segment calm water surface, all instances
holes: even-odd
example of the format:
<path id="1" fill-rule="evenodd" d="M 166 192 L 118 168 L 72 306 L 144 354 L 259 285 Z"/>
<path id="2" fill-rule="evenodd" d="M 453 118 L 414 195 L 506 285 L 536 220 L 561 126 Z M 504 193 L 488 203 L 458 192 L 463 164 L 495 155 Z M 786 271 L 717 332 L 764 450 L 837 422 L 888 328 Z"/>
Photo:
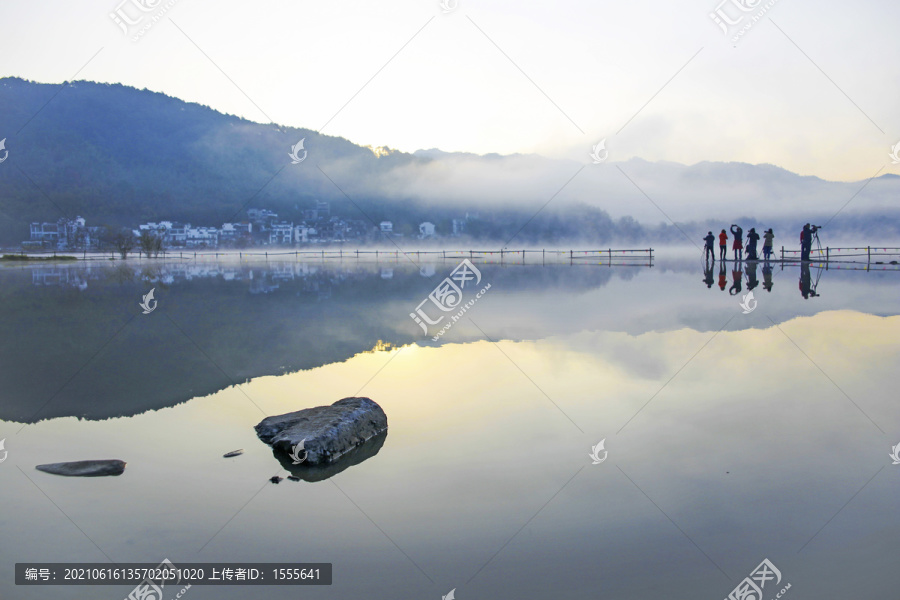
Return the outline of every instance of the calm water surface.
<path id="1" fill-rule="evenodd" d="M 900 363 L 900 271 L 810 270 L 808 277 L 796 266 L 772 269 L 770 290 L 763 270 L 725 271 L 722 291 L 718 263 L 709 277 L 697 261 L 662 260 L 653 267 L 476 265 L 489 289 L 437 343 L 426 336 L 409 316 L 457 263 L 149 262 L 0 268 L 0 295 L 6 318 L 0 346 L 0 432 L 9 454 L 1 466 L 0 598 L 125 598 L 131 587 L 15 587 L 12 576 L 15 562 L 215 562 L 332 562 L 335 583 L 328 587 L 191 587 L 186 598 L 438 599 L 454 588 L 458 599 L 598 598 L 724 598 L 766 557 L 782 572 L 781 585 L 766 584 L 764 599 L 792 584 L 784 598 L 895 597 L 897 587 L 896 550 L 900 469 L 888 456 L 900 440 L 900 408 L 896 393 Z M 252 428 L 262 417 L 324 404 L 358 394 L 380 403 L 389 417 L 389 434 L 377 454 L 321 482 L 267 481 L 289 474 Z M 121 477 L 74 480 L 37 472 L 37 463 L 117 457 L 129 462 Z M 137 303 L 153 287 L 158 308 L 145 316 Z M 588 454 L 603 439 L 607 459 L 595 465 Z M 748 315 L 740 305 L 750 286 L 754 295 Z M 240 447 L 246 454 L 227 460 L 221 454 Z"/>

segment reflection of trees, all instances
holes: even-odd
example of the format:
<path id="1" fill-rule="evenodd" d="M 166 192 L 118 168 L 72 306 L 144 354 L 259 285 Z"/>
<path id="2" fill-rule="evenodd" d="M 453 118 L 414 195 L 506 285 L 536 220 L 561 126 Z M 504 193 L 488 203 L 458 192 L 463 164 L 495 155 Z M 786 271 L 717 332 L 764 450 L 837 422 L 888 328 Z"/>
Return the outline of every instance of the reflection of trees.
<path id="1" fill-rule="evenodd" d="M 133 268 L 120 263 L 115 266 L 110 268 L 109 273 L 109 281 L 120 285 L 134 281 L 135 273 Z"/>
<path id="2" fill-rule="evenodd" d="M 34 285 L 31 269 L 0 271 L 0 303 L 17 318 L 0 337 L 0 388 L 6 393 L 0 407 L 0 419 L 28 422 L 43 418 L 75 415 L 93 419 L 135 414 L 183 402 L 259 376 L 309 369 L 345 360 L 375 347 L 396 347 L 422 340 L 421 331 L 407 315 L 455 265 L 438 265 L 434 277 L 422 277 L 415 265 L 394 264 L 394 278 L 385 281 L 376 267 L 307 264 L 290 262 L 262 264 L 233 263 L 105 263 L 71 267 L 69 272 L 92 282 L 85 291 L 63 286 Z M 551 267 L 485 267 L 480 267 L 486 280 L 509 294 L 570 293 L 600 287 L 624 269 Z M 138 304 L 149 288 L 148 281 L 155 283 L 158 308 L 152 315 L 143 315 Z M 251 283 L 261 280 L 278 287 L 267 294 L 251 294 Z M 54 399 L 37 417 L 34 412 L 50 398 Z"/>

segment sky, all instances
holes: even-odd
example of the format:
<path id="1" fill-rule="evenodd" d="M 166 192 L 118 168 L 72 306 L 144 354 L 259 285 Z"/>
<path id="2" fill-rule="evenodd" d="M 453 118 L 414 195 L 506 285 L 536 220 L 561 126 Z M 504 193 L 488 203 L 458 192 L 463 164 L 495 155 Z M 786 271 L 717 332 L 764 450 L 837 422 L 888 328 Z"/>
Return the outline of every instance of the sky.
<path id="1" fill-rule="evenodd" d="M 456 0 L 439 0 L 353 1 L 111 0 L 72 2 L 0 2 L 0 74 L 53 83 L 80 79 L 123 84 L 156 91 L 259 122 L 302 127 L 345 138 L 362 145 L 386 146 L 408 152 L 430 148 L 471 153 L 534 154 L 589 163 L 592 147 L 603 139 L 611 162 L 635 158 L 693 164 L 706 160 L 775 164 L 791 171 L 835 181 L 857 181 L 900 170 L 888 155 L 900 139 L 900 38 L 894 33 L 900 18 L 899 3 L 775 0 L 686 0 L 678 3 L 649 0 L 538 3 Z M 710 15 L 717 13 L 736 23 L 726 36 Z M 135 23 L 120 27 L 110 15 Z"/>

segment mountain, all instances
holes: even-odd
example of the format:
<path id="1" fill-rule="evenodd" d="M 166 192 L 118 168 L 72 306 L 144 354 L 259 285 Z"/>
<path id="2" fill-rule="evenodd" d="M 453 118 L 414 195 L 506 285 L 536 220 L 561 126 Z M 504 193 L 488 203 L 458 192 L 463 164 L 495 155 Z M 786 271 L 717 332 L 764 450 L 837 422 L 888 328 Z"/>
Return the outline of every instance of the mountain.
<path id="1" fill-rule="evenodd" d="M 302 209 L 314 207 L 314 200 L 330 200 L 334 215 L 376 223 L 391 219 L 397 232 L 412 234 L 422 220 L 436 223 L 438 233 L 450 233 L 450 220 L 468 217 L 467 234 L 500 246 L 516 234 L 513 246 L 580 242 L 603 246 L 614 241 L 675 242 L 705 234 L 704 230 L 739 218 L 796 230 L 804 221 L 824 222 L 852 199 L 832 228 L 862 236 L 896 237 L 900 232 L 896 200 L 900 194 L 900 178 L 888 174 L 867 182 L 832 182 L 798 175 L 772 165 L 705 162 L 690 166 L 637 159 L 596 165 L 529 154 L 502 156 L 423 150 L 411 154 L 383 148 L 371 148 L 306 129 L 256 123 L 158 93 L 119 85 L 79 81 L 52 85 L 12 77 L 0 79 L 0 139 L 6 138 L 7 160 L 0 165 L 0 244 L 10 246 L 28 237 L 28 223 L 82 215 L 93 225 L 133 226 L 145 221 L 174 220 L 213 226 L 244 218 L 246 208 L 269 208 L 289 221 L 300 222 Z M 289 149 L 302 139 L 309 156 L 299 164 L 291 164 Z"/>

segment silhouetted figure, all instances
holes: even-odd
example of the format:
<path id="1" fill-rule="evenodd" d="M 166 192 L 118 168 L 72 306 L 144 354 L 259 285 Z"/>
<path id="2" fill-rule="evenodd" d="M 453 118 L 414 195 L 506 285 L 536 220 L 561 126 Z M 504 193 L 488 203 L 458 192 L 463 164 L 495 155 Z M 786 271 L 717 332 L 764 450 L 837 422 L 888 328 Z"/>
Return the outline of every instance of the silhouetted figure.
<path id="1" fill-rule="evenodd" d="M 810 256 L 812 236 L 809 222 L 803 226 L 800 237 L 801 247 L 801 261 L 806 262 L 810 261 Z"/>
<path id="2" fill-rule="evenodd" d="M 742 285 L 743 273 L 741 267 L 742 263 L 736 260 L 732 272 L 732 285 L 729 289 L 729 294 L 733 296 L 742 293 Z"/>
<path id="3" fill-rule="evenodd" d="M 705 260 L 709 261 L 710 257 L 714 262 L 715 258 L 714 247 L 715 238 L 711 231 L 709 231 L 707 236 L 704 238 L 705 244 Z"/>
<path id="4" fill-rule="evenodd" d="M 714 258 L 712 262 L 706 260 L 704 268 L 704 282 L 710 290 L 714 282 L 713 270 Z"/>
<path id="5" fill-rule="evenodd" d="M 747 268 L 747 287 L 748 291 L 751 291 L 757 287 L 758 287 L 759 283 L 757 276 L 757 262 L 749 262 Z"/>
<path id="6" fill-rule="evenodd" d="M 805 259 L 808 261 L 801 264 L 801 270 L 799 284 L 800 292 L 804 299 L 809 299 L 811 292 L 811 277 L 808 259 Z"/>
<path id="7" fill-rule="evenodd" d="M 771 292 L 773 284 L 772 277 L 772 268 L 770 263 L 765 262 L 762 270 L 763 274 L 763 287 L 767 292 Z"/>
<path id="8" fill-rule="evenodd" d="M 727 279 L 726 264 L 724 258 L 720 263 L 720 267 L 718 283 L 721 291 L 725 291 L 727 284 Z"/>
<path id="9" fill-rule="evenodd" d="M 732 224 L 730 229 L 734 237 L 733 246 L 734 256 L 734 260 L 742 262 L 743 258 L 743 232 L 742 228 L 735 224 Z"/>
<path id="10" fill-rule="evenodd" d="M 771 228 L 764 232 L 763 238 L 764 242 L 763 247 L 763 252 L 764 258 L 767 262 L 770 260 L 773 247 L 774 236 L 773 229 Z"/>
<path id="11" fill-rule="evenodd" d="M 757 244 L 760 238 L 759 234 L 755 232 L 755 228 L 751 228 L 748 233 L 747 238 L 747 261 L 758 261 L 757 248 Z"/>
<path id="12" fill-rule="evenodd" d="M 816 291 L 818 280 L 814 284 L 811 279 L 810 268 L 809 263 L 801 263 L 801 269 L 799 286 L 801 294 L 804 299 L 820 296 Z"/>
<path id="13" fill-rule="evenodd" d="M 722 230 L 719 236 L 720 260 L 725 261 L 727 253 L 727 243 L 728 237 L 725 229 Z"/>

